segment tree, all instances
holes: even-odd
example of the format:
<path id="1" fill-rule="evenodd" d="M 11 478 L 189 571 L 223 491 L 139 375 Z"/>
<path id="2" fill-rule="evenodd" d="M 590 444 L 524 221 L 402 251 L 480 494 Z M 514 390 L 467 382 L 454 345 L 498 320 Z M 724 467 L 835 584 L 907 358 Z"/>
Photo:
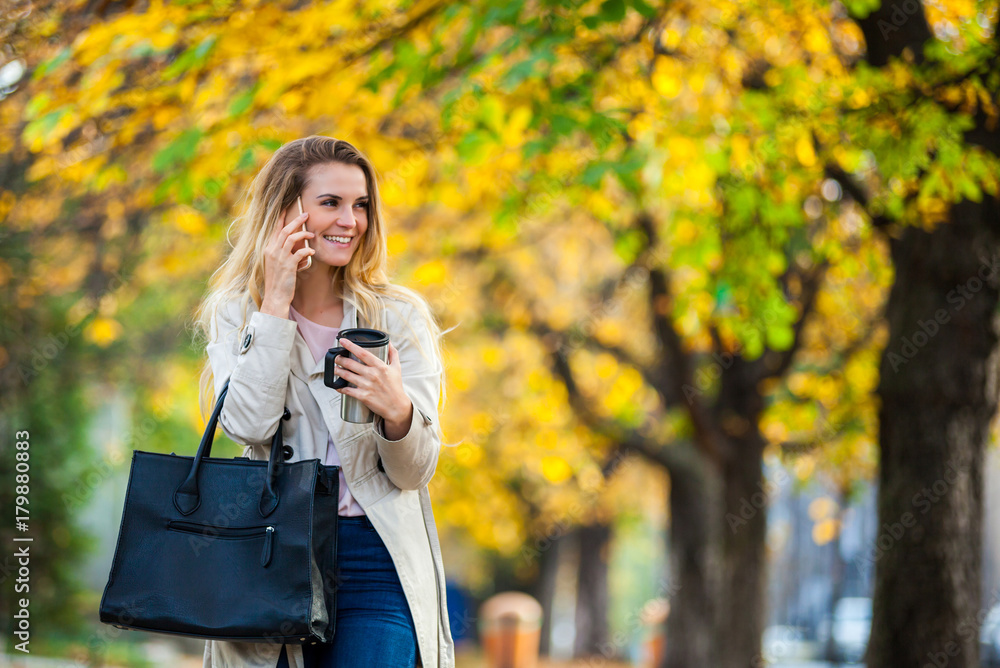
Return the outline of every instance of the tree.
<path id="1" fill-rule="evenodd" d="M 984 448 L 997 407 L 1000 316 L 1000 206 L 995 189 L 985 195 L 975 186 L 967 185 L 963 173 L 922 173 L 923 182 L 945 177 L 961 193 L 930 227 L 897 226 L 876 213 L 872 220 L 889 236 L 895 277 L 886 308 L 891 333 L 881 361 L 878 391 L 880 399 L 879 535 L 872 631 L 866 664 L 875 668 L 929 663 L 972 668 L 979 665 L 979 628 L 986 611 L 980 609 Z M 899 5 L 885 3 L 870 13 L 854 8 L 869 47 L 866 60 L 873 68 L 907 68 L 933 102 L 937 113 L 966 144 L 1000 156 L 1000 136 L 995 105 L 1000 85 L 1000 16 L 994 16 L 993 45 L 972 43 L 966 54 L 982 49 L 980 56 L 957 61 L 934 40 L 923 3 L 915 0 Z M 973 94 L 983 103 L 970 105 L 956 99 L 958 90 Z M 952 44 L 972 37 L 964 24 Z M 939 153 L 952 150 L 950 143 L 941 142 Z"/>
<path id="2" fill-rule="evenodd" d="M 31 29 L 51 39 L 30 65 L 31 81 L 1 106 L 18 207 L 7 216 L 27 246 L 48 235 L 66 239 L 47 255 L 23 259 L 16 269 L 30 281 L 42 281 L 53 266 L 57 289 L 80 296 L 78 310 L 98 312 L 97 292 L 114 270 L 123 270 L 128 293 L 146 295 L 164 281 L 196 280 L 218 262 L 224 213 L 259 160 L 284 139 L 319 130 L 354 140 L 387 169 L 382 188 L 391 210 L 403 213 L 390 240 L 394 250 L 406 249 L 400 273 L 418 283 L 449 318 L 477 324 L 448 361 L 461 402 L 448 427 L 483 436 L 443 455 L 439 489 L 448 522 L 488 551 L 516 553 L 530 523 L 517 517 L 518 493 L 542 509 L 547 522 L 565 515 L 616 452 L 637 453 L 671 474 L 672 596 L 668 664 L 744 667 L 759 659 L 767 492 L 762 463 L 768 449 L 814 460 L 831 451 L 837 464 L 864 475 L 874 430 L 875 328 L 886 284 L 886 244 L 863 219 L 931 223 L 962 195 L 998 191 L 996 156 L 965 145 L 955 123 L 908 67 L 863 68 L 865 34 L 839 4 L 816 2 L 806 9 L 777 2 L 651 4 L 643 0 L 523 3 L 484 0 L 400 7 L 373 4 L 334 17 L 324 5 L 238 7 L 206 3 L 111 7 L 114 13 L 89 23 L 67 5 Z M 941 62 L 961 73 L 989 64 L 995 50 L 957 2 L 939 11 L 962 28 Z M 107 299 L 87 333 L 97 346 L 129 335 L 117 300 Z M 992 113 L 990 88 L 959 79 L 940 88 L 941 98 Z M 501 389 L 473 393 L 485 364 Z M 16 309 L 30 309 L 36 293 L 21 291 Z M 468 489 L 487 501 L 471 504 Z"/>

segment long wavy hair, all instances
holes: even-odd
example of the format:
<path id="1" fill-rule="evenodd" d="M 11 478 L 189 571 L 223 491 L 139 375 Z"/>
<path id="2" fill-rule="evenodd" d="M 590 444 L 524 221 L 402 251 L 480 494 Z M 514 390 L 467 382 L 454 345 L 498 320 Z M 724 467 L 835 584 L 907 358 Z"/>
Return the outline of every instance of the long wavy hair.
<path id="1" fill-rule="evenodd" d="M 358 312 L 358 325 L 386 330 L 382 312 L 385 296 L 401 300 L 414 306 L 430 326 L 433 351 L 420 350 L 426 357 L 429 353 L 440 371 L 442 407 L 446 399 L 441 344 L 442 330 L 427 301 L 412 289 L 390 283 L 387 274 L 387 241 L 382 201 L 379 192 L 376 170 L 368 158 L 349 142 L 331 137 L 313 135 L 285 143 L 269 159 L 242 194 L 236 206 L 241 210 L 227 230 L 227 241 L 231 249 L 225 260 L 209 279 L 207 294 L 193 315 L 196 342 L 202 350 L 211 337 L 211 324 L 221 306 L 235 299 L 239 301 L 246 326 L 250 298 L 260 309 L 264 287 L 264 249 L 283 212 L 291 206 L 304 189 L 312 166 L 334 163 L 358 166 L 364 173 L 369 201 L 368 224 L 358 247 L 346 266 L 329 266 L 329 279 L 341 298 L 353 304 Z M 214 406 L 214 380 L 211 366 L 206 356 L 199 387 L 199 404 L 203 419 L 208 420 Z M 435 420 L 436 428 L 443 441 L 440 420 Z"/>

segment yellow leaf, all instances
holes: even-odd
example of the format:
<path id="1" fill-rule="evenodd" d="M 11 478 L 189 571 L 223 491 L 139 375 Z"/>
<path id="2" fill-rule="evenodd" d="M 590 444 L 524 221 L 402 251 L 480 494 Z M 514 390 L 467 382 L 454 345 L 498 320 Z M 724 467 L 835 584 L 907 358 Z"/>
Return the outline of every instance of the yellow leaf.
<path id="1" fill-rule="evenodd" d="M 431 284 L 439 283 L 445 280 L 447 273 L 446 266 L 442 261 L 434 260 L 421 265 L 414 273 L 414 279 L 426 285 Z"/>
<path id="2" fill-rule="evenodd" d="M 814 53 L 824 53 L 830 51 L 829 39 L 826 32 L 817 26 L 810 29 L 806 32 L 804 42 L 807 49 Z"/>
<path id="3" fill-rule="evenodd" d="M 207 223 L 203 216 L 193 210 L 180 211 L 174 218 L 173 223 L 179 230 L 189 235 L 194 236 L 203 235 L 207 230 Z"/>
<path id="4" fill-rule="evenodd" d="M 120 336 L 123 329 L 119 322 L 111 318 L 101 317 L 97 317 L 87 328 L 85 334 L 86 338 L 92 342 L 102 347 L 106 347 Z"/>
<path id="5" fill-rule="evenodd" d="M 685 245 L 697 239 L 699 234 L 699 227 L 693 222 L 686 219 L 682 219 L 677 221 L 674 228 L 675 242 L 679 245 Z"/>
<path id="6" fill-rule="evenodd" d="M 494 370 L 499 369 L 504 358 L 504 351 L 500 347 L 494 346 L 491 346 L 481 349 L 481 358 L 484 364 L 490 369 Z"/>
<path id="7" fill-rule="evenodd" d="M 593 367 L 599 378 L 606 380 L 610 378 L 618 369 L 618 365 L 615 359 L 611 354 L 606 353 L 602 353 L 597 356 Z"/>
<path id="8" fill-rule="evenodd" d="M 796 459 L 793 466 L 796 477 L 800 480 L 806 480 L 812 475 L 815 469 L 815 459 L 811 456 L 804 456 Z"/>
<path id="9" fill-rule="evenodd" d="M 531 120 L 532 115 L 530 107 L 522 105 L 514 109 L 511 113 L 508 121 L 502 132 L 502 139 L 505 146 L 510 147 L 520 146 L 523 142 L 523 132 Z"/>
<path id="10" fill-rule="evenodd" d="M 858 109 L 866 106 L 870 103 L 871 99 L 868 93 L 864 89 L 858 88 L 852 94 L 848 101 L 851 108 Z"/>
<path id="11" fill-rule="evenodd" d="M 655 90 L 663 96 L 669 99 L 677 96 L 681 90 L 682 84 L 679 69 L 675 63 L 674 59 L 663 56 L 657 57 L 654 71 L 652 75 L 652 83 Z"/>
<path id="12" fill-rule="evenodd" d="M 681 35 L 678 30 L 671 28 L 667 28 L 662 31 L 661 36 L 661 42 L 669 49 L 674 50 L 680 43 L 681 39 Z"/>
<path id="13" fill-rule="evenodd" d="M 555 456 L 546 456 L 542 458 L 542 472 L 545 478 L 553 483 L 559 483 L 564 481 L 572 475 L 572 470 L 568 463 L 563 458 Z"/>
<path id="14" fill-rule="evenodd" d="M 648 113 L 638 113 L 628 122 L 628 131 L 630 135 L 637 137 L 641 137 L 653 126 L 654 120 L 653 116 Z"/>
<path id="15" fill-rule="evenodd" d="M 816 164 L 816 157 L 811 138 L 807 136 L 802 136 L 797 140 L 795 149 L 797 158 L 803 166 L 810 167 Z"/>
<path id="16" fill-rule="evenodd" d="M 775 443 L 779 443 L 788 439 L 788 431 L 786 426 L 781 421 L 775 420 L 773 421 L 769 421 L 762 425 L 762 431 L 769 441 Z"/>
<path id="17" fill-rule="evenodd" d="M 693 158 L 698 153 L 698 148 L 695 142 L 687 137 L 676 135 L 671 135 L 667 141 L 667 147 L 672 161 L 678 164 L 685 164 Z"/>
<path id="18" fill-rule="evenodd" d="M 737 170 L 742 171 L 749 164 L 750 152 L 750 143 L 748 138 L 743 135 L 737 135 L 732 138 L 731 145 L 731 158 L 733 167 Z"/>
<path id="19" fill-rule="evenodd" d="M 408 244 L 405 236 L 399 233 L 394 232 L 387 235 L 387 248 L 388 252 L 391 256 L 395 256 L 406 251 Z"/>
<path id="20" fill-rule="evenodd" d="M 462 193 L 454 183 L 448 182 L 442 184 L 439 190 L 438 200 L 444 205 L 454 209 L 460 210 L 465 202 L 465 198 Z"/>
<path id="21" fill-rule="evenodd" d="M 610 344 L 618 344 L 622 342 L 625 337 L 625 332 L 619 322 L 609 321 L 602 321 L 595 327 L 594 332 L 595 336 L 603 342 Z"/>
<path id="22" fill-rule="evenodd" d="M 817 522 L 824 519 L 832 517 L 836 513 L 837 505 L 830 497 L 823 496 L 815 499 L 808 505 L 808 513 L 811 519 Z"/>
<path id="23" fill-rule="evenodd" d="M 834 539 L 837 535 L 839 531 L 839 522 L 833 519 L 827 519 L 814 525 L 812 533 L 812 538 L 817 545 L 825 545 Z"/>

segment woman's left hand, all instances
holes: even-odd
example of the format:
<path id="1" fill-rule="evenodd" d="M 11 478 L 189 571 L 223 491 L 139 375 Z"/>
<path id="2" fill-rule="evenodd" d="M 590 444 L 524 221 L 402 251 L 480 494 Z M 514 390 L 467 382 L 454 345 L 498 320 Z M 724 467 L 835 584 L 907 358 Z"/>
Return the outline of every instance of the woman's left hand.
<path id="1" fill-rule="evenodd" d="M 412 404 L 403 387 L 401 369 L 397 351 L 391 343 L 388 344 L 388 361 L 384 362 L 366 349 L 345 338 L 339 338 L 338 343 L 359 359 L 357 360 L 345 355 L 338 356 L 335 361 L 337 375 L 355 386 L 341 388 L 336 391 L 357 398 L 374 413 L 382 417 L 388 425 L 408 425 L 411 417 Z"/>

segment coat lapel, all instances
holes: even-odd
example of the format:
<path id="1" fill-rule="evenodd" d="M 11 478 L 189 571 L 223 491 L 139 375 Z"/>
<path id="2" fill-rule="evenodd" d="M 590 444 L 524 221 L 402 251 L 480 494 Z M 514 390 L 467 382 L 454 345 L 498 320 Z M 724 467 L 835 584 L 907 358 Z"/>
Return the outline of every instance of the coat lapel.
<path id="1" fill-rule="evenodd" d="M 325 371 L 325 357 L 321 357 L 318 362 L 314 360 L 308 345 L 297 328 L 290 361 L 290 368 L 292 373 L 308 384 L 317 377 L 322 379 Z M 357 328 L 356 308 L 345 299 L 343 304 L 344 316 L 340 326 L 341 330 Z M 339 398 L 341 393 L 336 393 Z"/>
<path id="2" fill-rule="evenodd" d="M 321 411 L 328 430 L 335 443 L 345 443 L 354 435 L 371 425 L 356 425 L 343 421 L 340 417 L 341 403 L 343 394 L 324 385 L 325 355 L 318 361 L 314 360 L 308 345 L 297 328 L 290 358 L 290 371 L 308 386 Z M 339 329 L 343 330 L 357 327 L 356 307 L 344 299 L 344 316 Z M 346 476 L 351 464 L 345 460 L 342 453 L 342 464 Z M 325 451 L 313 454 L 322 460 L 325 456 Z"/>

